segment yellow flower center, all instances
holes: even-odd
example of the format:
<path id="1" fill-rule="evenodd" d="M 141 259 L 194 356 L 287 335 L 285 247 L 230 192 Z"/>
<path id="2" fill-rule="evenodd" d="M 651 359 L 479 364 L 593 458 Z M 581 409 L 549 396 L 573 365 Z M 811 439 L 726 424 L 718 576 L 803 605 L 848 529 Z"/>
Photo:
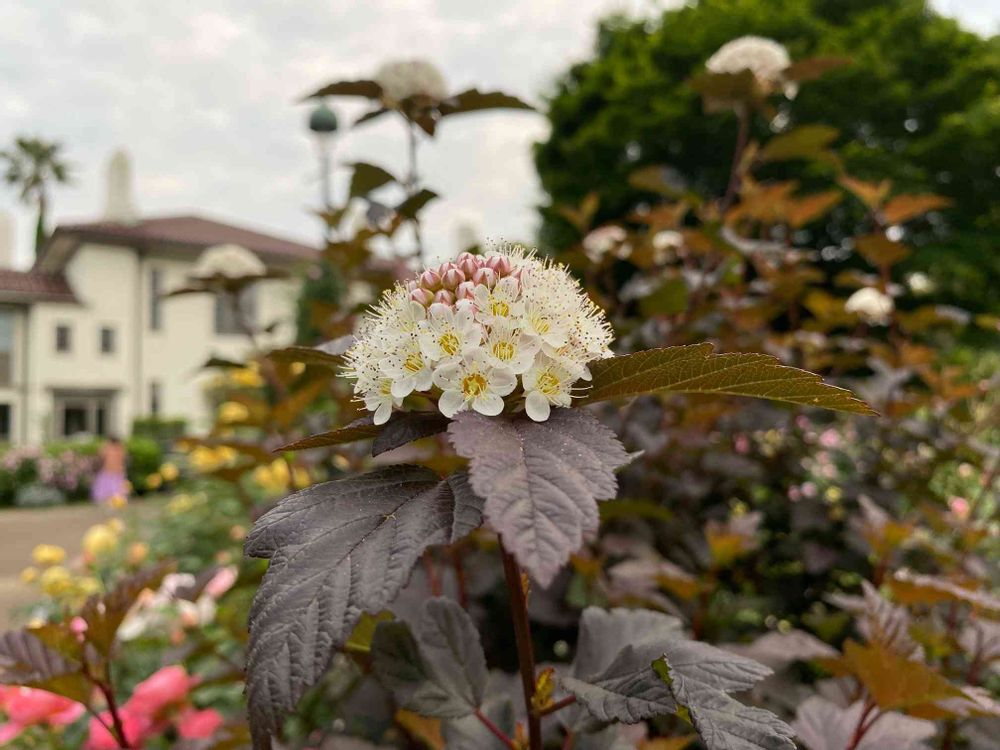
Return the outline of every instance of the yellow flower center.
<path id="1" fill-rule="evenodd" d="M 438 340 L 439 347 L 448 355 L 454 355 L 458 351 L 460 343 L 458 338 L 454 333 L 449 332 L 441 335 Z"/>
<path id="2" fill-rule="evenodd" d="M 418 373 L 423 369 L 424 365 L 422 357 L 419 352 L 414 352 L 407 357 L 404 363 L 404 369 L 411 373 Z"/>
<path id="3" fill-rule="evenodd" d="M 534 328 L 536 332 L 543 335 L 549 332 L 551 327 L 548 319 L 543 317 L 535 317 L 532 321 Z"/>
<path id="4" fill-rule="evenodd" d="M 508 361 L 514 358 L 515 352 L 515 348 L 513 344 L 508 341 L 499 341 L 493 344 L 492 351 L 493 355 L 498 359 L 502 361 Z"/>
<path id="5" fill-rule="evenodd" d="M 549 369 L 539 376 L 537 381 L 538 389 L 547 396 L 551 396 L 555 395 L 559 392 L 561 383 L 559 379 Z"/>
<path id="6" fill-rule="evenodd" d="M 492 315 L 498 317 L 508 317 L 510 313 L 509 305 L 505 302 L 500 300 L 493 300 L 491 303 L 491 307 Z"/>
<path id="7" fill-rule="evenodd" d="M 480 395 L 486 390 L 487 384 L 486 378 L 480 373 L 476 372 L 465 376 L 462 381 L 462 391 L 468 397 L 474 397 Z"/>

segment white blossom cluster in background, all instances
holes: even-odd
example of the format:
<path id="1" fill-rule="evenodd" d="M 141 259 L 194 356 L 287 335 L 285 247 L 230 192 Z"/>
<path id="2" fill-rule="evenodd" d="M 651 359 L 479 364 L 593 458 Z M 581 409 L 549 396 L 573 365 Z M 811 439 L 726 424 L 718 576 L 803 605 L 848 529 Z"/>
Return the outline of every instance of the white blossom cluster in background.
<path id="1" fill-rule="evenodd" d="M 614 337 L 601 309 L 594 304 L 563 266 L 545 262 L 517 248 L 507 247 L 484 256 L 462 253 L 456 260 L 422 272 L 417 278 L 388 291 L 363 322 L 354 345 L 347 353 L 347 376 L 355 380 L 354 391 L 374 415 L 375 424 L 385 423 L 407 395 L 418 392 L 436 398 L 440 412 L 449 418 L 468 408 L 489 416 L 501 414 L 505 399 L 521 385 L 525 412 L 537 422 L 548 419 L 552 406 L 568 407 L 574 394 L 574 383 L 591 378 L 587 363 L 611 355 L 609 346 Z"/>
<path id="2" fill-rule="evenodd" d="M 892 297 L 873 287 L 863 287 L 852 294 L 845 303 L 846 312 L 856 314 L 865 322 L 871 325 L 888 325 L 895 307 L 894 301 Z"/>
<path id="3" fill-rule="evenodd" d="M 748 35 L 729 41 L 717 50 L 706 62 L 706 68 L 713 73 L 727 73 L 736 74 L 749 69 L 764 89 L 770 91 L 780 87 L 788 98 L 794 98 L 797 93 L 797 84 L 786 79 L 785 72 L 791 64 L 791 59 L 785 47 L 772 39 L 752 35 Z"/>
<path id="4" fill-rule="evenodd" d="M 448 94 L 447 84 L 441 72 L 430 62 L 423 60 L 401 60 L 387 62 L 380 66 L 375 75 L 375 81 L 381 86 L 384 96 L 392 101 L 399 102 L 416 95 L 423 95 L 438 101 L 445 99 Z"/>

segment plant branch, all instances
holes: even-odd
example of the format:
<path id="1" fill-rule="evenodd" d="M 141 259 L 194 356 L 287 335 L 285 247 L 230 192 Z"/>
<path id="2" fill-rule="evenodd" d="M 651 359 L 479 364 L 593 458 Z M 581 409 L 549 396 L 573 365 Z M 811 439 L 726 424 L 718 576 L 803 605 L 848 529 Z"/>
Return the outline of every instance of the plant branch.
<path id="1" fill-rule="evenodd" d="M 739 125 L 733 156 L 729 180 L 722 206 L 722 212 L 729 208 L 735 197 L 740 183 L 740 163 L 749 138 L 750 110 L 745 106 L 740 106 L 737 110 Z"/>
<path id="2" fill-rule="evenodd" d="M 507 747 L 511 750 L 518 750 L 517 746 L 511 738 L 491 720 L 477 708 L 474 715 L 485 727 Z"/>
<path id="3" fill-rule="evenodd" d="M 874 720 L 870 723 L 865 722 L 875 708 L 875 702 L 868 698 L 865 703 L 850 741 L 845 750 L 856 750 L 857 747 Z"/>
<path id="4" fill-rule="evenodd" d="M 119 747 L 127 750 L 130 746 L 126 737 L 123 723 L 118 708 L 113 689 L 111 687 L 109 678 L 108 682 L 102 681 L 97 682 L 98 688 L 104 697 L 112 720 L 115 738 L 118 743 Z"/>
<path id="5" fill-rule="evenodd" d="M 526 710 L 528 716 L 529 750 L 542 750 L 541 719 L 533 713 L 533 702 L 536 684 L 534 657 L 527 607 L 527 599 L 521 570 L 513 556 L 505 549 L 501 538 L 501 553 L 507 586 L 510 598 L 511 613 L 513 622 Z"/>
<path id="6" fill-rule="evenodd" d="M 574 704 L 577 700 L 575 696 L 571 695 L 554 702 L 543 708 L 537 710 L 535 713 L 539 718 L 556 712 L 564 708 Z"/>

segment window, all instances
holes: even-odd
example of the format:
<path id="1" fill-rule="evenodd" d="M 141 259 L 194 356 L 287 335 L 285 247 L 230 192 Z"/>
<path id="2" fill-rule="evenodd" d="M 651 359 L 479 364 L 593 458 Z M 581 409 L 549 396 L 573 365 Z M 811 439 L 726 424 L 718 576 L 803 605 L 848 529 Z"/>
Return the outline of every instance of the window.
<path id="1" fill-rule="evenodd" d="M 153 268 L 150 272 L 150 292 L 149 325 L 151 330 L 156 331 L 161 330 L 163 325 L 162 314 L 163 274 L 161 269 Z"/>
<path id="2" fill-rule="evenodd" d="M 161 384 L 157 381 L 151 381 L 149 385 L 149 408 L 151 416 L 158 417 L 162 410 L 162 389 Z"/>
<path id="3" fill-rule="evenodd" d="M 57 324 L 55 331 L 55 348 L 57 352 L 64 353 L 70 352 L 72 348 L 72 330 L 68 324 Z"/>
<path id="4" fill-rule="evenodd" d="M 239 315 L 234 304 L 233 294 L 228 292 L 220 292 L 216 294 L 214 315 L 215 333 L 224 335 L 246 333 L 245 326 L 254 329 L 256 325 L 256 296 L 254 287 L 249 287 L 238 293 Z"/>
<path id="5" fill-rule="evenodd" d="M 57 437 L 72 437 L 78 435 L 107 435 L 112 426 L 112 396 L 106 392 L 88 391 L 67 391 L 54 393 L 54 411 Z"/>
<path id="6" fill-rule="evenodd" d="M 11 386 L 13 379 L 13 365 L 15 344 L 14 339 L 15 328 L 14 323 L 14 312 L 4 309 L 0 314 L 0 386 Z"/>
<path id="7" fill-rule="evenodd" d="M 111 354 L 115 352 L 116 346 L 116 342 L 115 329 L 110 326 L 103 326 L 100 330 L 100 350 L 102 354 Z"/>
<path id="8" fill-rule="evenodd" d="M 0 441 L 5 442 L 9 442 L 11 435 L 11 405 L 7 403 L 0 403 Z"/>

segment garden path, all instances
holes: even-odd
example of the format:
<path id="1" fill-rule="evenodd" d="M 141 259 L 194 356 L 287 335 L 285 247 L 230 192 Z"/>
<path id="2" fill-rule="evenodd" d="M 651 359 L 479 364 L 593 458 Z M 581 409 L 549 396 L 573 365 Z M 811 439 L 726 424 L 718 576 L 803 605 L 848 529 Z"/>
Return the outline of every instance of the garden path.
<path id="1" fill-rule="evenodd" d="M 86 503 L 33 509 L 16 508 L 0 510 L 0 633 L 17 623 L 12 619 L 13 611 L 29 603 L 38 596 L 38 588 L 23 584 L 19 577 L 20 572 L 31 564 L 31 553 L 36 544 L 45 543 L 58 545 L 66 549 L 70 562 L 80 554 L 82 537 L 87 528 L 110 518 L 115 511 Z M 127 514 L 155 513 L 162 505 L 148 499 L 130 504 Z"/>

